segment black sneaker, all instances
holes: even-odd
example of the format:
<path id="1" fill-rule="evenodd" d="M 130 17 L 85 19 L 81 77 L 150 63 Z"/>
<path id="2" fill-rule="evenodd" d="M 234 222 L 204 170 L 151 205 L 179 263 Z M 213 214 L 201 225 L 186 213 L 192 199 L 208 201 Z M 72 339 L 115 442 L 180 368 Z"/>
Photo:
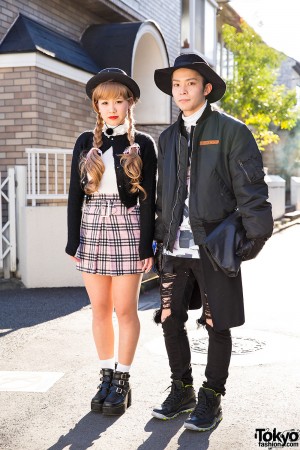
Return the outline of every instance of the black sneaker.
<path id="1" fill-rule="evenodd" d="M 184 423 L 184 427 L 190 430 L 201 431 L 206 431 L 211 429 L 215 427 L 222 419 L 221 398 L 221 394 L 217 393 L 213 389 L 205 388 L 201 387 L 198 394 L 198 401 L 197 405 L 189 417 Z"/>
<path id="2" fill-rule="evenodd" d="M 166 420 L 172 419 L 178 416 L 179 414 L 192 411 L 196 404 L 196 400 L 195 393 L 193 386 L 191 385 L 184 386 L 181 380 L 173 380 L 171 387 L 171 392 L 165 400 L 160 407 L 156 408 L 152 411 L 152 416 L 159 419 Z"/>

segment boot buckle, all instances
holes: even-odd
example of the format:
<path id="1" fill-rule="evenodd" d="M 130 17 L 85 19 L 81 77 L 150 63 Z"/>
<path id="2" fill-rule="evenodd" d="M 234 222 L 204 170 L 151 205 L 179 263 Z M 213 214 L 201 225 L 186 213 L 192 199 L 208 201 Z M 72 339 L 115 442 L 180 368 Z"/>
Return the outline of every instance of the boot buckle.
<path id="1" fill-rule="evenodd" d="M 116 392 L 121 394 L 123 391 L 123 389 L 118 387 L 117 386 Z"/>
<path id="2" fill-rule="evenodd" d="M 119 385 L 124 386 L 126 382 L 124 381 L 126 380 L 119 380 L 118 383 Z"/>

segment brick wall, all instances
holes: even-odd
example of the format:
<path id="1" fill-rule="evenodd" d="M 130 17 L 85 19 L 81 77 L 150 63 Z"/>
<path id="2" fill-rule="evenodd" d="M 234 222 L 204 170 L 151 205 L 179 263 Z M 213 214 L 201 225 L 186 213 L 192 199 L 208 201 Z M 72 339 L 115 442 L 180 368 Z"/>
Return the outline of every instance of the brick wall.
<path id="1" fill-rule="evenodd" d="M 25 164 L 26 160 L 24 151 L 26 147 L 50 147 L 73 148 L 74 141 L 80 132 L 94 127 L 94 116 L 91 110 L 90 103 L 86 97 L 83 86 L 79 83 L 68 80 L 34 67 L 23 67 L 11 69 L 0 69 L 1 91 L 1 97 L 2 101 L 0 107 L 1 131 L 1 149 L 0 170 L 6 168 L 1 161 L 5 161 L 5 165 L 18 164 Z"/>
<path id="2" fill-rule="evenodd" d="M 27 165 L 27 155 L 24 150 L 31 147 L 42 148 L 54 147 L 72 149 L 79 134 L 85 130 L 93 129 L 95 124 L 95 116 L 90 105 L 90 101 L 85 94 L 84 86 L 80 83 L 66 79 L 35 67 L 24 67 L 11 69 L 0 69 L 0 91 L 2 101 L 0 105 L 0 144 L 1 148 L 0 155 L 0 170 L 4 175 L 8 166 L 21 165 Z M 140 126 L 136 124 L 137 129 L 149 133 L 156 142 L 165 126 Z M 54 175 L 50 181 L 50 187 L 54 185 Z M 68 173 L 70 168 L 70 157 L 68 157 Z M 41 158 L 41 171 L 45 164 Z"/>
<path id="3" fill-rule="evenodd" d="M 27 165 L 27 155 L 24 150 L 28 147 L 47 148 L 55 147 L 72 149 L 77 136 L 84 130 L 93 129 L 95 122 L 95 117 L 90 106 L 90 101 L 86 98 L 84 87 L 79 83 L 55 75 L 34 67 L 25 67 L 10 69 L 0 69 L 0 90 L 1 94 L 0 115 L 1 122 L 0 129 L 0 171 L 5 175 L 8 166 L 19 165 Z M 53 175 L 49 185 L 55 185 Z M 59 177 L 61 187 L 63 177 Z M 69 172 L 70 160 L 69 156 L 68 167 Z"/>
<path id="4" fill-rule="evenodd" d="M 94 127 L 95 117 L 91 109 L 89 101 L 86 97 L 84 86 L 80 83 L 56 75 L 35 67 L 23 67 L 21 68 L 0 68 L 0 170 L 5 174 L 8 166 L 27 164 L 26 147 L 48 148 L 46 147 L 72 148 L 77 136 L 83 131 Z M 0 7 L 0 41 L 20 12 L 78 41 L 82 33 L 89 24 L 96 23 L 105 23 L 102 17 L 86 9 L 84 1 L 64 0 L 47 0 L 43 2 L 36 0 L 17 0 L 13 2 L 9 0 L 2 0 Z M 159 26 L 166 43 L 171 65 L 179 52 L 181 1 L 165 2 L 158 0 L 152 0 L 148 2 L 128 1 L 136 7 L 136 17 L 132 17 L 133 9 L 131 11 L 132 20 L 154 20 Z M 160 133 L 165 127 L 155 125 L 141 126 L 136 128 L 151 134 L 156 142 Z M 173 120 L 177 117 L 178 109 L 173 105 Z M 124 17 L 129 16 L 125 6 Z M 117 0 L 112 2 L 117 6 Z"/>

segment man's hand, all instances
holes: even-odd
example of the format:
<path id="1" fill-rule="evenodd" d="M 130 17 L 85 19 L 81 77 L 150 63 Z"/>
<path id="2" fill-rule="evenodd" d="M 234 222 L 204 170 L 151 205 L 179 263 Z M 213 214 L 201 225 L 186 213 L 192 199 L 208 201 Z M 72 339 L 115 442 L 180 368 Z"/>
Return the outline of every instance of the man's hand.
<path id="1" fill-rule="evenodd" d="M 256 257 L 263 247 L 267 239 L 263 238 L 258 238 L 256 239 L 252 239 L 244 241 L 244 242 L 240 248 L 236 251 L 236 255 L 242 258 L 243 261 L 245 261 L 253 259 Z"/>
<path id="2" fill-rule="evenodd" d="M 163 243 L 157 243 L 156 249 L 154 257 L 154 268 L 158 274 L 161 274 L 162 270 L 163 260 Z"/>

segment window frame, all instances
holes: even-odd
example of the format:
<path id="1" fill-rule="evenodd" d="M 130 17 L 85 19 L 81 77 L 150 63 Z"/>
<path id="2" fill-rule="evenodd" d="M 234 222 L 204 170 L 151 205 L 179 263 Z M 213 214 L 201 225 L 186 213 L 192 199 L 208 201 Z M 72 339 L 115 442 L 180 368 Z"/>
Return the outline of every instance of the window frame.
<path id="1" fill-rule="evenodd" d="M 214 66 L 216 65 L 217 49 L 217 22 L 216 15 L 217 17 L 218 3 L 214 0 L 188 0 L 189 20 L 189 47 L 183 47 L 183 41 L 182 30 L 181 26 L 181 38 L 180 47 L 181 53 L 190 53 L 192 52 L 198 54 L 205 59 L 206 59 L 208 63 Z M 213 34 L 214 34 L 213 39 L 213 57 L 208 56 L 206 53 L 206 44 L 205 40 L 207 35 L 206 30 L 207 25 L 206 20 L 206 10 L 208 4 L 215 8 L 215 18 Z M 199 1 L 203 1 L 202 34 L 202 44 L 201 49 L 196 48 L 196 20 L 195 22 L 196 3 Z M 183 0 L 182 1 L 181 5 L 183 4 Z"/>

